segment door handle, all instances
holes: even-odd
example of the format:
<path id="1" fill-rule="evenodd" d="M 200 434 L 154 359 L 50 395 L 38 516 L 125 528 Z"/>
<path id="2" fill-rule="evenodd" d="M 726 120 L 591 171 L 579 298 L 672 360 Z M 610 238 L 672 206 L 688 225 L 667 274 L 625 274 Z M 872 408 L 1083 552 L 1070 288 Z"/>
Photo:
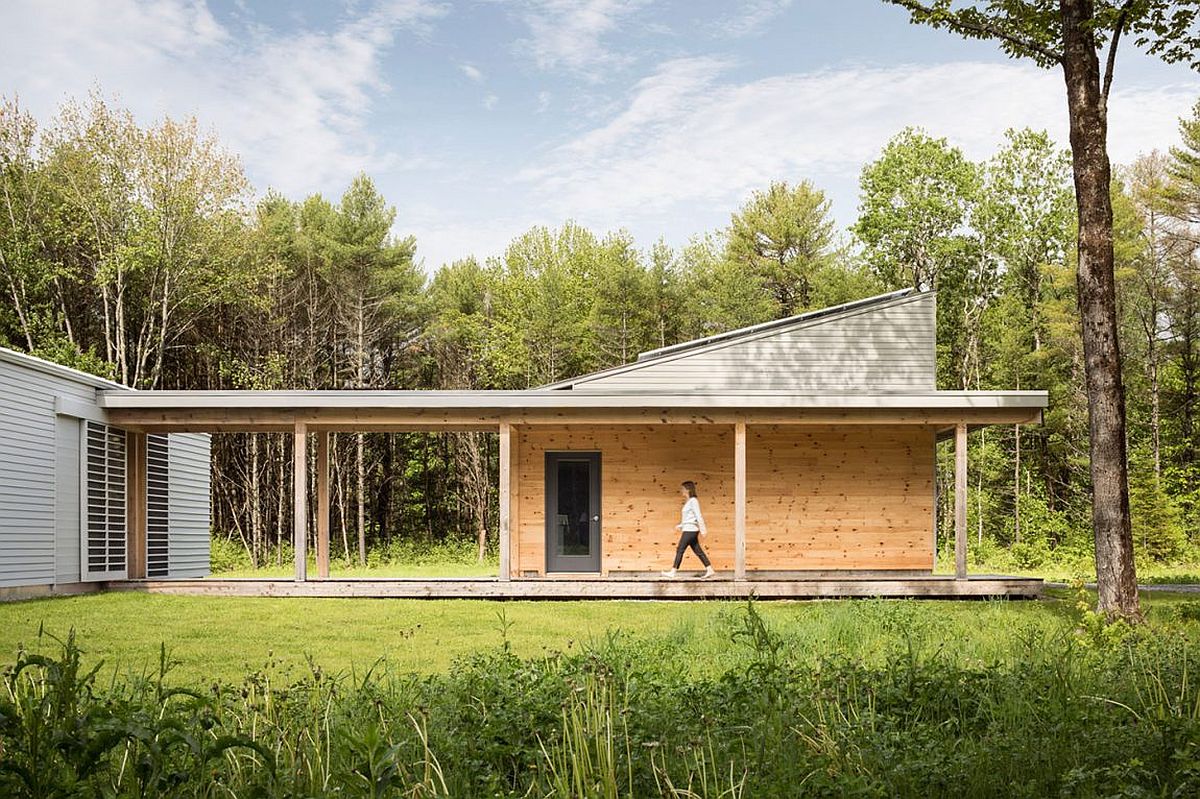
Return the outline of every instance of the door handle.
<path id="1" fill-rule="evenodd" d="M 594 522 L 598 522 L 600 519 L 599 515 L 596 515 L 592 517 L 592 521 Z"/>

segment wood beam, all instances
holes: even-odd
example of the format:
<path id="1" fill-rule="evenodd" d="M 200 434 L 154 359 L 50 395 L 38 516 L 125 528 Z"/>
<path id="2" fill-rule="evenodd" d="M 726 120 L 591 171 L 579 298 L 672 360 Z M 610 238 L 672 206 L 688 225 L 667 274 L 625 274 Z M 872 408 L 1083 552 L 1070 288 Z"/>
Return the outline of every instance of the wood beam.
<path id="1" fill-rule="evenodd" d="M 512 485 L 512 426 L 507 422 L 500 422 L 499 438 L 499 576 L 500 581 L 507 581 L 511 579 L 510 560 L 511 517 L 512 511 L 511 495 Z"/>
<path id="2" fill-rule="evenodd" d="M 127 466 L 126 470 L 127 526 L 127 574 L 130 579 L 138 579 L 147 577 L 147 463 L 146 434 L 137 432 L 127 432 Z"/>
<path id="3" fill-rule="evenodd" d="M 306 547 L 307 519 L 307 428 L 304 422 L 296 422 L 294 429 L 294 479 L 293 483 L 294 521 L 295 582 L 304 582 L 306 578 L 307 556 Z"/>
<path id="4" fill-rule="evenodd" d="M 734 546 L 734 577 L 738 580 L 744 580 L 746 576 L 746 472 L 747 462 L 746 445 L 747 431 L 745 422 L 736 422 L 735 427 L 735 448 L 734 471 L 735 493 L 734 530 L 735 541 Z"/>
<path id="5" fill-rule="evenodd" d="M 966 579 L 967 575 L 967 424 L 958 423 L 955 432 L 955 548 L 955 573 L 957 579 Z"/>
<path id="6" fill-rule="evenodd" d="M 316 433 L 317 504 L 317 517 L 316 521 L 317 539 L 317 570 L 319 579 L 328 579 L 330 575 L 330 504 L 329 481 L 330 477 L 329 460 L 330 432 L 322 430 Z"/>

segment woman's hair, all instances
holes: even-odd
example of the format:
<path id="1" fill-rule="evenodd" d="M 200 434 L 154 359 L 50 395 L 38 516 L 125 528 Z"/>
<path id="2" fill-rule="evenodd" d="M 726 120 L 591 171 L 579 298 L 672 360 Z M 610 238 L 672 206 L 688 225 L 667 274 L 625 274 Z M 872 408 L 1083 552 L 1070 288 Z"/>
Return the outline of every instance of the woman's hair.
<path id="1" fill-rule="evenodd" d="M 685 489 L 690 497 L 693 498 L 697 497 L 696 486 L 695 482 L 690 480 L 682 482 L 681 487 Z"/>

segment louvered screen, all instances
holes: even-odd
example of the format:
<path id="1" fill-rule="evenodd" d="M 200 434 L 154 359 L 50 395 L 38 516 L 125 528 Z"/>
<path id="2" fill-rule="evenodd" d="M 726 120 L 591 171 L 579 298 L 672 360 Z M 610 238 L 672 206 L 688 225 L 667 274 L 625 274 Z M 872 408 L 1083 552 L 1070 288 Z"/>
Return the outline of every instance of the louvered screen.
<path id="1" fill-rule="evenodd" d="M 104 579 L 125 577 L 126 571 L 126 435 L 123 431 L 101 423 L 87 421 L 85 431 L 85 497 L 84 576 L 88 579 Z"/>
<path id="2" fill-rule="evenodd" d="M 169 572 L 168 530 L 169 510 L 168 498 L 169 450 L 169 436 L 152 434 L 146 437 L 147 457 L 147 478 L 146 539 L 147 555 L 146 564 L 148 577 L 166 577 Z"/>

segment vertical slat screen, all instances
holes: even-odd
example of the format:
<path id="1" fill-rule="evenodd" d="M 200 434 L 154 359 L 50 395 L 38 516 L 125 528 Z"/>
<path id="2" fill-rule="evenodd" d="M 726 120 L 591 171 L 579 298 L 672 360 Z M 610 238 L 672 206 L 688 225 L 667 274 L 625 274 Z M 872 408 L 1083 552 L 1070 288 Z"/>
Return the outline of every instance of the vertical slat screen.
<path id="1" fill-rule="evenodd" d="M 98 422 L 87 421 L 85 436 L 85 468 L 86 488 L 85 501 L 86 523 L 85 548 L 85 576 L 91 579 L 101 579 L 124 576 L 127 570 L 126 553 L 127 528 L 126 522 L 126 437 L 123 431 Z"/>
<path id="2" fill-rule="evenodd" d="M 146 538 L 146 573 L 148 577 L 163 577 L 169 574 L 169 439 L 167 435 L 147 435 Z"/>

